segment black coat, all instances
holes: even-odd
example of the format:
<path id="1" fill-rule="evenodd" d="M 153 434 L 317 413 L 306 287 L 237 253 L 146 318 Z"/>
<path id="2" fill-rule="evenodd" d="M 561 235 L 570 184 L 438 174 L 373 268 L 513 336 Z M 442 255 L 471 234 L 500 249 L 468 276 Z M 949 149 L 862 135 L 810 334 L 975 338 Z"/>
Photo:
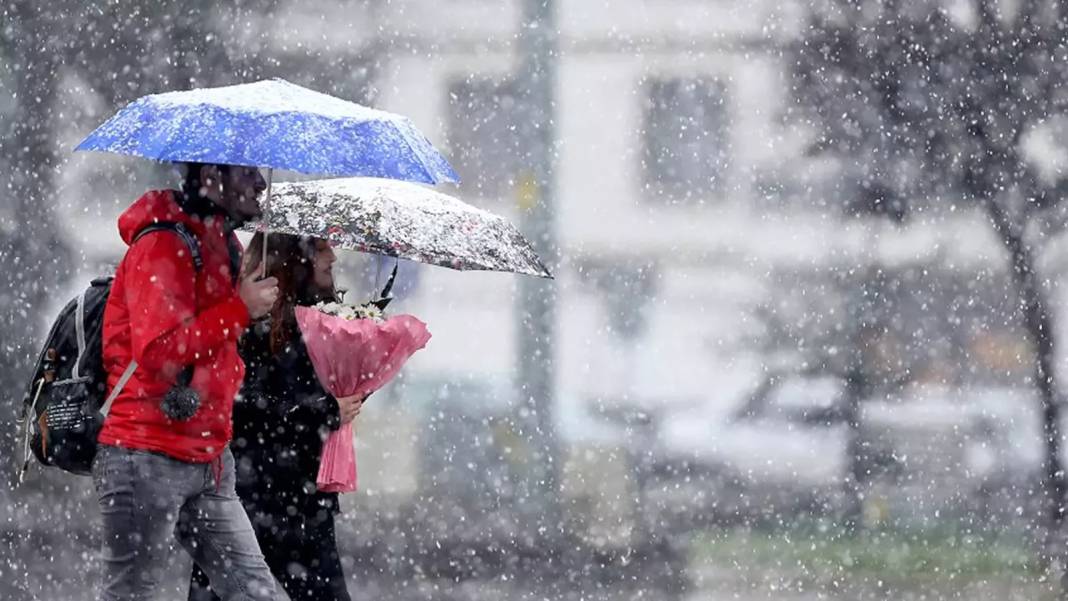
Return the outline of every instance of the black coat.
<path id="1" fill-rule="evenodd" d="M 306 519 L 325 509 L 333 513 L 338 511 L 337 493 L 319 493 L 315 485 L 323 443 L 328 435 L 340 425 L 337 400 L 324 390 L 317 378 L 305 345 L 297 334 L 278 355 L 271 355 L 267 323 L 252 325 L 242 338 L 239 349 L 247 367 L 244 384 L 235 401 L 233 418 L 234 432 L 232 448 L 237 464 L 237 491 L 252 519 Z"/>
<path id="2" fill-rule="evenodd" d="M 334 529 L 334 515 L 338 510 L 337 493 L 316 492 L 315 484 L 323 442 L 330 432 L 339 427 L 338 402 L 321 387 L 303 342 L 298 336 L 278 355 L 271 355 L 267 325 L 262 323 L 252 326 L 242 339 L 238 349 L 246 364 L 246 374 L 241 393 L 235 398 L 233 451 L 237 464 L 237 492 L 248 514 L 268 566 L 291 598 L 312 601 L 349 601 Z M 190 601 L 218 601 L 203 571 L 195 564 L 188 596 Z"/>

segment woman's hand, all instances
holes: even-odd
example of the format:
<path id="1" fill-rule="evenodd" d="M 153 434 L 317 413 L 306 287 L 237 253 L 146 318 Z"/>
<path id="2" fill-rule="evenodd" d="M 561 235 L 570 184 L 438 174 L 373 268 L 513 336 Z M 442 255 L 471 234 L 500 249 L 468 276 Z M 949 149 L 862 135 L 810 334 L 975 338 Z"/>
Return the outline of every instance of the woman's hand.
<path id="1" fill-rule="evenodd" d="M 353 395 L 353 396 L 337 398 L 339 408 L 340 420 L 342 424 L 347 424 L 351 422 L 359 415 L 362 405 L 368 396 L 361 396 Z"/>

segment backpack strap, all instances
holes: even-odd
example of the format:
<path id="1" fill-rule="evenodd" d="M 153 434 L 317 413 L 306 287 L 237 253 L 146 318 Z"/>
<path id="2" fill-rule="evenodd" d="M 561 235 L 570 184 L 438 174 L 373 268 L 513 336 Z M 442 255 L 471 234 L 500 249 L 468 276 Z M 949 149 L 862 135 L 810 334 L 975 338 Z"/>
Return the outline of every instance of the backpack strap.
<path id="1" fill-rule="evenodd" d="M 80 367 L 86 348 L 86 341 L 84 320 L 85 316 L 85 302 L 87 290 L 81 293 L 77 298 L 75 318 L 76 339 L 78 350 L 78 354 L 73 366 L 71 375 L 74 380 L 80 379 Z"/>
<path id="2" fill-rule="evenodd" d="M 99 412 L 102 416 L 107 416 L 113 403 L 133 374 L 137 367 L 137 361 L 131 361 L 100 409 Z"/>
<path id="3" fill-rule="evenodd" d="M 227 245 L 231 278 L 231 282 L 233 286 L 237 285 L 240 275 L 242 252 L 238 242 L 236 234 L 232 232 L 227 236 Z"/>
<path id="4" fill-rule="evenodd" d="M 203 261 L 199 242 L 195 235 L 182 223 L 176 222 L 157 222 L 147 226 L 136 235 L 133 241 L 134 243 L 147 234 L 159 231 L 171 231 L 177 233 L 189 248 L 195 269 L 198 272 L 203 268 Z"/>
<path id="5" fill-rule="evenodd" d="M 81 374 L 81 367 L 86 350 L 87 344 L 85 321 L 85 315 L 86 299 L 92 287 L 105 286 L 110 285 L 111 277 L 106 278 L 95 278 L 91 283 L 90 287 L 82 291 L 75 300 L 75 330 L 78 353 L 71 372 L 71 380 L 75 381 L 80 380 L 89 380 L 88 376 L 83 377 Z"/>

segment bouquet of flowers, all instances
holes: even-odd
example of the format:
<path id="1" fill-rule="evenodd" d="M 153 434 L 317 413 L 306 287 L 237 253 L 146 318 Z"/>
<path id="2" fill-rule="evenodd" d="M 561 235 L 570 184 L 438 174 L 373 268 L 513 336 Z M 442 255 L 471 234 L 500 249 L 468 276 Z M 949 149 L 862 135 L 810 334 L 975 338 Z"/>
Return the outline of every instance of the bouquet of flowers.
<path id="1" fill-rule="evenodd" d="M 296 318 L 318 378 L 325 388 L 335 397 L 366 396 L 379 389 L 395 376 L 407 360 L 427 343 L 431 336 L 423 322 L 410 315 L 400 315 L 387 318 L 382 313 L 388 298 L 360 305 L 348 305 L 334 302 L 320 303 L 312 307 L 296 307 Z M 317 482 L 318 489 L 325 492 L 349 492 L 355 490 L 357 481 L 352 423 L 344 425 L 328 437 L 323 448 Z"/>

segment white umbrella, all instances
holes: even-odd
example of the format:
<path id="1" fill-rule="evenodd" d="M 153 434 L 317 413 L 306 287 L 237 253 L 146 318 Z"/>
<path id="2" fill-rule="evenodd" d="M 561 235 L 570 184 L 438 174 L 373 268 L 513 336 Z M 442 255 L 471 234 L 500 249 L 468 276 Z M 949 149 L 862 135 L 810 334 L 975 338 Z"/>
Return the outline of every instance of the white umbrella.
<path id="1" fill-rule="evenodd" d="M 530 245 L 514 225 L 503 218 L 465 203 L 453 197 L 418 184 L 390 179 L 357 177 L 276 184 L 272 192 L 269 212 L 265 217 L 269 231 L 314 236 L 329 240 L 341 248 L 395 257 L 462 270 L 487 270 L 509 272 L 548 278 L 552 277 Z"/>

